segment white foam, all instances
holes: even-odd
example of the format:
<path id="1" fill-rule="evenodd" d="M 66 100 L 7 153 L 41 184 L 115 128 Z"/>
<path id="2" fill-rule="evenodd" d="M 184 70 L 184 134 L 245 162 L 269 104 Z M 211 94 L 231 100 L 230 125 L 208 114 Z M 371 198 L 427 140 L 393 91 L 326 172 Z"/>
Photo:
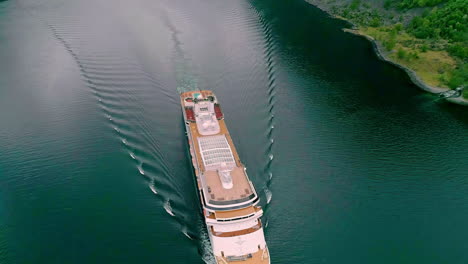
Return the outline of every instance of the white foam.
<path id="1" fill-rule="evenodd" d="M 131 152 L 128 154 L 132 157 L 131 158 L 135 160 L 136 158 L 133 152 Z"/>
<path id="2" fill-rule="evenodd" d="M 157 195 L 157 191 L 154 185 L 153 184 L 152 182 L 149 186 L 149 187 L 153 193 Z"/>
<path id="3" fill-rule="evenodd" d="M 172 208 L 170 204 L 170 200 L 168 199 L 164 204 L 164 208 L 169 215 L 174 216 L 176 215 L 172 212 Z"/>
<path id="4" fill-rule="evenodd" d="M 182 232 L 185 236 L 191 240 L 193 240 L 193 238 L 189 235 L 187 231 L 187 227 L 185 225 L 182 230 Z"/>
<path id="5" fill-rule="evenodd" d="M 269 154 L 269 159 L 272 160 L 273 160 L 274 157 L 273 154 Z"/>
<path id="6" fill-rule="evenodd" d="M 270 203 L 272 199 L 272 195 L 271 191 L 267 188 L 264 189 L 267 200 L 267 204 L 268 204 Z"/>
<path id="7" fill-rule="evenodd" d="M 217 264 L 217 263 L 213 254 L 213 253 L 210 240 L 205 227 L 201 227 L 200 234 L 200 239 L 202 254 L 202 260 L 207 264 Z"/>
<path id="8" fill-rule="evenodd" d="M 141 175 L 145 175 L 145 173 L 142 167 L 142 164 L 141 164 L 137 166 L 138 170 Z"/>
<path id="9" fill-rule="evenodd" d="M 122 143 L 126 145 L 127 145 L 127 140 L 126 139 L 122 139 Z"/>

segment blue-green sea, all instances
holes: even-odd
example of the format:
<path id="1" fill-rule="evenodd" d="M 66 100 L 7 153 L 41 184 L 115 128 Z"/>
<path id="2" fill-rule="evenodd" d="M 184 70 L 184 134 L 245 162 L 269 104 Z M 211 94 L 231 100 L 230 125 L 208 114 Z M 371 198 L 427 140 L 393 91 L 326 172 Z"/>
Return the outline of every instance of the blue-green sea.
<path id="1" fill-rule="evenodd" d="M 12 0 L 0 2 L 0 264 L 78 264 L 125 263 L 188 264 L 214 263 L 201 213 L 188 154 L 178 93 L 185 90 L 212 89 L 220 100 L 231 135 L 261 199 L 266 238 L 274 264 L 417 264 L 468 264 L 468 108 L 446 103 L 416 87 L 402 71 L 377 59 L 370 42 L 342 31 L 346 23 L 332 18 L 303 0 Z"/>

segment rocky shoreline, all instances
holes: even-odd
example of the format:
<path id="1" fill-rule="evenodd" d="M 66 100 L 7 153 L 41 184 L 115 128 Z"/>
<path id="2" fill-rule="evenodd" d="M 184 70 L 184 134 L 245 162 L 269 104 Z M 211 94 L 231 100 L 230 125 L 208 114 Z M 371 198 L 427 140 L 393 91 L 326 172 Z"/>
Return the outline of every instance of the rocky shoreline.
<path id="1" fill-rule="evenodd" d="M 415 72 L 411 69 L 405 66 L 395 62 L 391 60 L 387 57 L 381 44 L 376 40 L 372 37 L 367 35 L 360 32 L 357 26 L 350 21 L 342 17 L 337 16 L 332 14 L 328 6 L 319 0 L 305 0 L 309 3 L 320 9 L 328 14 L 332 17 L 338 19 L 344 20 L 352 25 L 352 29 L 344 28 L 343 31 L 352 34 L 362 37 L 366 39 L 371 43 L 376 54 L 379 59 L 386 62 L 391 64 L 405 71 L 410 78 L 413 83 L 424 91 L 436 94 L 450 90 L 449 88 L 434 87 L 427 84 L 419 78 Z M 454 103 L 461 105 L 468 106 L 468 100 L 461 96 L 456 98 L 450 98 L 444 99 L 449 102 Z"/>

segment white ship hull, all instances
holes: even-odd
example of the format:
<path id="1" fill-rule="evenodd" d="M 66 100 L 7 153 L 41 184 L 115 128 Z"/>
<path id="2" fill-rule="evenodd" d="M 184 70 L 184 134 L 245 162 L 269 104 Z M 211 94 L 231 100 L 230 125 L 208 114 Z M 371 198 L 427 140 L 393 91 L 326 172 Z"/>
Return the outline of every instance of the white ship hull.
<path id="1" fill-rule="evenodd" d="M 261 218 L 263 211 L 257 205 L 259 200 L 254 188 L 247 175 L 245 168 L 240 161 L 226 127 L 217 100 L 211 91 L 201 91 L 181 94 L 181 100 L 191 159 L 195 172 L 197 189 L 214 256 L 218 264 L 270 264 L 269 252 L 265 240 Z"/>

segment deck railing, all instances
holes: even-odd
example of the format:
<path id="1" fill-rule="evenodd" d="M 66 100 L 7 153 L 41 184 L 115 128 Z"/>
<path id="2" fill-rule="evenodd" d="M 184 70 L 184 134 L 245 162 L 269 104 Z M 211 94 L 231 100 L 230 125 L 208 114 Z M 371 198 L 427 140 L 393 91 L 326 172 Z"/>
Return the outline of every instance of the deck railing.
<path id="1" fill-rule="evenodd" d="M 238 256 L 228 256 L 225 258 L 229 261 L 243 261 L 253 257 L 252 254 L 246 254 L 248 255 Z"/>

